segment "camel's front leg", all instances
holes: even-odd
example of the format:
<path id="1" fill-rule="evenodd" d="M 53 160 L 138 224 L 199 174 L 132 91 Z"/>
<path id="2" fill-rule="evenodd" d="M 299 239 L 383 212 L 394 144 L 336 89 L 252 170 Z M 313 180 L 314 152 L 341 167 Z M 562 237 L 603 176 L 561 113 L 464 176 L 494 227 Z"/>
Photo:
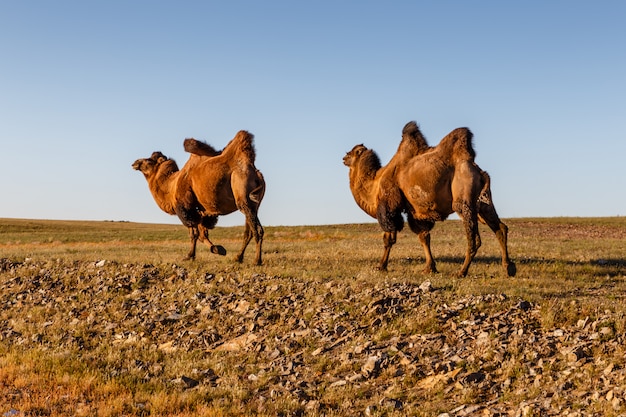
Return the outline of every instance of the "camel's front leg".
<path id="1" fill-rule="evenodd" d="M 426 230 L 418 233 L 418 237 L 422 246 L 424 250 L 426 263 L 425 267 L 423 271 L 425 273 L 437 273 L 436 264 L 432 255 L 430 243 L 430 230 Z"/>
<path id="2" fill-rule="evenodd" d="M 196 250 L 196 246 L 199 235 L 199 232 L 197 227 L 193 226 L 188 228 L 191 243 L 190 250 L 185 259 L 188 260 L 194 260 L 195 258 Z"/>
<path id="3" fill-rule="evenodd" d="M 397 232 L 384 232 L 383 235 L 384 251 L 383 256 L 377 269 L 381 271 L 387 271 L 387 267 L 392 246 L 396 243 L 397 237 Z"/>

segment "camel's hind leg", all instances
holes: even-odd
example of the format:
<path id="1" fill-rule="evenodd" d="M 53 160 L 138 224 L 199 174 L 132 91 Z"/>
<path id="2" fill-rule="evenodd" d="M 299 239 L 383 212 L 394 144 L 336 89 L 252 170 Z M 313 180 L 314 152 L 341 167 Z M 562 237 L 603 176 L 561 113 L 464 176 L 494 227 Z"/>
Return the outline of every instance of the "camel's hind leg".
<path id="1" fill-rule="evenodd" d="M 499 218 L 492 202 L 487 203 L 479 200 L 478 209 L 478 216 L 479 220 L 487 225 L 495 234 L 500 245 L 502 256 L 502 264 L 508 276 L 513 277 L 516 275 L 516 267 L 515 263 L 511 261 L 509 257 L 507 241 L 508 233 L 508 227 Z"/>
<path id="2" fill-rule="evenodd" d="M 490 177 L 487 172 L 481 170 L 480 172 L 484 184 L 478 199 L 478 219 L 482 222 L 488 225 L 495 234 L 501 248 L 502 258 L 502 264 L 508 276 L 512 277 L 516 275 L 516 264 L 509 259 L 507 240 L 508 228 L 500 219 L 495 209 L 492 199 L 490 185 Z"/>
<path id="3" fill-rule="evenodd" d="M 246 221 L 243 242 L 240 252 L 236 258 L 238 262 L 242 262 L 245 250 L 253 236 L 256 242 L 256 250 L 255 261 L 256 265 L 262 265 L 262 245 L 264 234 L 264 230 L 258 218 L 258 210 L 265 191 L 265 183 L 262 175 L 258 170 L 254 170 L 250 176 L 250 172 L 242 176 L 237 175 L 233 176 L 231 185 L 237 206 L 238 210 L 244 214 Z M 251 191 L 250 187 L 255 187 Z"/>
<path id="4" fill-rule="evenodd" d="M 237 262 L 242 262 L 246 248 L 253 237 L 255 238 L 256 246 L 255 265 L 262 265 L 262 245 L 264 233 L 264 230 L 256 214 L 254 213 L 248 208 L 240 210 L 246 215 L 246 221 L 242 246 L 240 251 L 236 258 Z"/>
<path id="5" fill-rule="evenodd" d="M 253 236 L 248 222 L 246 220 L 244 232 L 243 243 L 241 248 L 237 256 L 236 257 L 236 261 L 240 263 L 243 262 L 243 259 L 245 251 L 247 247 Z"/>
<path id="6" fill-rule="evenodd" d="M 431 252 L 430 239 L 430 232 L 434 226 L 434 222 L 424 221 L 418 221 L 409 215 L 407 220 L 412 231 L 417 234 L 424 251 L 426 264 L 424 269 L 424 273 L 437 273 L 436 264 Z"/>
<path id="7" fill-rule="evenodd" d="M 264 230 L 257 217 L 256 222 L 253 226 L 253 233 L 255 237 L 256 243 L 256 250 L 255 261 L 256 265 L 262 265 L 262 246 L 264 234 Z"/>
<path id="8" fill-rule="evenodd" d="M 466 277 L 469 267 L 481 244 L 480 236 L 478 230 L 477 210 L 476 206 L 472 207 L 468 202 L 462 202 L 457 205 L 455 210 L 459 215 L 463 221 L 467 240 L 467 248 L 464 262 L 458 274 L 461 277 Z"/>

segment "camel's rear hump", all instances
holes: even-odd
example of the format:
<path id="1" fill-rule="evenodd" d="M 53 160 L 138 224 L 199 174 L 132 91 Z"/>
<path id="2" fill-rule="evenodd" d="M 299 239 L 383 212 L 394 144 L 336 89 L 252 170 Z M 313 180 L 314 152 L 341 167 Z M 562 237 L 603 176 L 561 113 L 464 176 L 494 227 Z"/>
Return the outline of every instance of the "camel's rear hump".
<path id="1" fill-rule="evenodd" d="M 447 155 L 449 155 L 455 163 L 462 161 L 474 161 L 476 154 L 473 148 L 473 142 L 472 144 L 473 134 L 469 129 L 464 127 L 455 129 L 443 138 L 437 147 Z"/>
<path id="2" fill-rule="evenodd" d="M 254 135 L 247 131 L 241 129 L 235 136 L 226 146 L 222 152 L 224 154 L 230 154 L 243 155 L 250 163 L 254 164 L 256 155 L 253 141 L 254 139 Z"/>

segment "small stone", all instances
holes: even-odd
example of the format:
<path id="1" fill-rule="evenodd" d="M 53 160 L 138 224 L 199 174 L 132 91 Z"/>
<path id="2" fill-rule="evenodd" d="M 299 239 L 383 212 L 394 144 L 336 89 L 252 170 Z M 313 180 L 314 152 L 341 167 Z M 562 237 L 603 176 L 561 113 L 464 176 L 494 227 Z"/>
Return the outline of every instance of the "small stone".
<path id="1" fill-rule="evenodd" d="M 312 352 L 312 356 L 317 356 L 324 352 L 325 350 L 325 348 L 324 347 L 320 347 Z"/>
<path id="2" fill-rule="evenodd" d="M 278 358 L 281 354 L 281 353 L 278 349 L 274 349 L 269 355 L 268 357 L 270 360 L 274 360 Z"/>
<path id="3" fill-rule="evenodd" d="M 181 385 L 185 388 L 187 389 L 189 388 L 193 388 L 199 385 L 199 381 L 196 380 L 192 378 L 190 378 L 186 376 L 183 376 L 174 380 L 173 381 L 173 382 Z"/>
<path id="4" fill-rule="evenodd" d="M 600 334 L 604 336 L 612 336 L 613 334 L 613 329 L 609 327 L 602 327 L 599 331 Z"/>
<path id="5" fill-rule="evenodd" d="M 484 373 L 478 372 L 473 372 L 464 377 L 464 381 L 468 383 L 478 383 L 482 382 L 485 378 L 486 377 Z"/>
<path id="6" fill-rule="evenodd" d="M 562 352 L 570 363 L 576 362 L 582 359 L 587 357 L 587 353 L 584 348 L 583 346 L 576 346 L 570 350 L 566 350 Z"/>
<path id="7" fill-rule="evenodd" d="M 236 312 L 241 314 L 245 314 L 248 310 L 250 308 L 250 304 L 248 301 L 244 300 L 240 300 L 234 310 Z"/>
<path id="8" fill-rule="evenodd" d="M 355 374 L 346 378 L 347 381 L 353 383 L 358 382 L 364 379 L 364 376 L 361 374 Z"/>
<path id="9" fill-rule="evenodd" d="M 165 318 L 165 321 L 177 321 L 184 317 L 183 316 L 183 315 L 179 313 L 172 313 Z"/>
<path id="10" fill-rule="evenodd" d="M 315 412 L 319 410 L 321 405 L 320 406 L 320 401 L 316 400 L 309 400 L 306 405 L 305 408 L 307 411 L 313 411 Z"/>
<path id="11" fill-rule="evenodd" d="M 583 321 L 583 319 L 578 320 L 577 325 L 578 328 L 583 329 L 584 329 L 588 322 L 589 318 L 590 317 L 586 317 Z"/>
<path id="12" fill-rule="evenodd" d="M 378 357 L 374 356 L 370 356 L 366 361 L 361 370 L 363 374 L 367 377 L 373 376 L 375 374 L 379 371 L 380 364 L 380 360 Z"/>
<path id="13" fill-rule="evenodd" d="M 339 387 L 341 386 L 345 386 L 347 383 L 347 381 L 342 379 L 343 380 L 340 380 L 336 381 L 331 384 L 330 385 L 331 388 Z"/>

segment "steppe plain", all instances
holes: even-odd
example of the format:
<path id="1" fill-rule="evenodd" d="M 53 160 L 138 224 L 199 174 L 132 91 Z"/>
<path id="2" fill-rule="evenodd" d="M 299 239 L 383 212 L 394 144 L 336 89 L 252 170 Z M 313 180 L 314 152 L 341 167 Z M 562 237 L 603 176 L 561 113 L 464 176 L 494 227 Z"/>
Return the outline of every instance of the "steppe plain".
<path id="1" fill-rule="evenodd" d="M 253 244 L 241 265 L 232 260 L 240 244 L 241 227 L 217 227 L 210 236 L 225 247 L 230 253 L 222 258 L 199 246 L 196 261 L 181 260 L 188 249 L 187 231 L 181 225 L 99 222 L 0 219 L 0 416 L 355 416 L 626 416 L 626 218 L 583 218 L 507 219 L 511 257 L 517 264 L 517 276 L 509 279 L 501 270 L 498 245 L 490 231 L 481 226 L 482 245 L 466 279 L 456 277 L 466 245 L 459 221 L 450 220 L 436 225 L 431 238 L 439 274 L 422 274 L 423 255 L 415 234 L 401 232 L 386 274 L 373 269 L 382 253 L 381 232 L 376 224 L 278 227 L 266 227 L 263 266 L 252 266 Z"/>

